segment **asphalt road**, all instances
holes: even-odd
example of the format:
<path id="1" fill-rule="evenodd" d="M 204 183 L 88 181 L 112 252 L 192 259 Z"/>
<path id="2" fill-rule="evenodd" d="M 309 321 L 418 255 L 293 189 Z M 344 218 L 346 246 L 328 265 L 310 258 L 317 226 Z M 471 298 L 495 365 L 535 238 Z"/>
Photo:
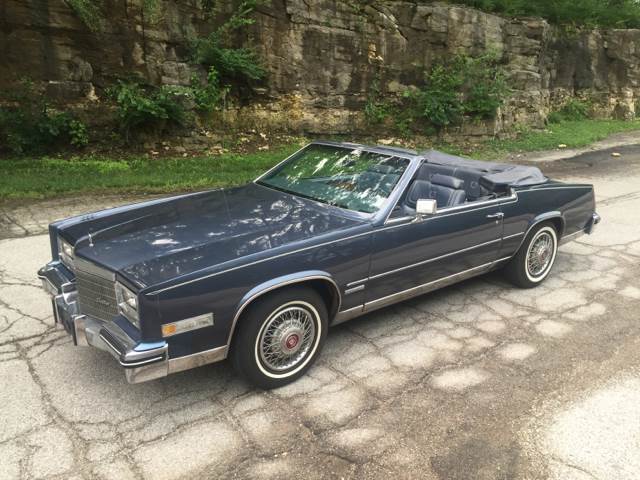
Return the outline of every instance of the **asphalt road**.
<path id="1" fill-rule="evenodd" d="M 563 479 L 640 479 L 640 147 L 623 147 L 619 159 L 607 151 L 541 165 L 548 174 L 561 179 L 595 183 L 603 222 L 595 234 L 563 247 L 551 278 L 540 288 L 528 291 L 514 289 L 494 273 L 375 313 L 331 330 L 322 358 L 306 378 L 275 392 L 256 391 L 234 377 L 227 363 L 205 367 L 144 384 L 130 386 L 108 353 L 73 346 L 69 338 L 53 326 L 49 302 L 34 274 L 50 257 L 45 224 L 61 216 L 124 202 L 122 198 L 70 199 L 0 207 L 0 306 L 0 478 L 102 478 L 115 479 L 234 478 Z"/>

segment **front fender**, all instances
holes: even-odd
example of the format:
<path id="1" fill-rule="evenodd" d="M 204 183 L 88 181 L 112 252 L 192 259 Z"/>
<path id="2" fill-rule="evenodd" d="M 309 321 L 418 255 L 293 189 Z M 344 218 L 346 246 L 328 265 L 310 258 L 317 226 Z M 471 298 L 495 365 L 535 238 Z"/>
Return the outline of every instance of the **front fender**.
<path id="1" fill-rule="evenodd" d="M 317 270 L 298 272 L 275 278 L 264 282 L 248 291 L 241 299 L 236 308 L 228 338 L 227 345 L 230 345 L 231 340 L 239 319 L 244 310 L 256 299 L 269 292 L 282 287 L 306 282 L 316 280 L 327 282 L 334 289 L 338 299 L 337 311 L 339 311 L 341 302 L 341 296 L 340 289 L 335 281 L 329 273 Z"/>

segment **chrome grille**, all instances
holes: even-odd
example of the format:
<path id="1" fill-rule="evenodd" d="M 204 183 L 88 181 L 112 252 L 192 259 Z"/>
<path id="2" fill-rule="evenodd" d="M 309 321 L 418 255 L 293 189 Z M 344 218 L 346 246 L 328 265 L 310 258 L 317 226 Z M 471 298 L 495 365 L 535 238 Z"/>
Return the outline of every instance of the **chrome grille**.
<path id="1" fill-rule="evenodd" d="M 88 316 L 107 321 L 112 320 L 118 313 L 113 274 L 94 265 L 83 261 L 79 262 L 77 260 L 75 265 L 76 277 L 76 283 L 78 294 L 78 299 L 80 312 Z"/>

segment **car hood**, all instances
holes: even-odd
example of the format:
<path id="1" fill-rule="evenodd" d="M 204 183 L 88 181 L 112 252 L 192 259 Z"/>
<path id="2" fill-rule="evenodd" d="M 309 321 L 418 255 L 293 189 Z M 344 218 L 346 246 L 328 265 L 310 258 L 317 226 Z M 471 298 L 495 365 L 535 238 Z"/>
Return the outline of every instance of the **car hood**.
<path id="1" fill-rule="evenodd" d="M 178 197 L 125 210 L 117 210 L 111 215 L 106 211 L 97 216 L 84 216 L 85 220 L 61 230 L 67 238 L 77 238 L 76 255 L 120 273 L 140 287 L 150 286 L 184 275 L 246 256 L 361 224 L 366 220 L 335 208 L 254 184 L 234 189 L 213 191 Z"/>

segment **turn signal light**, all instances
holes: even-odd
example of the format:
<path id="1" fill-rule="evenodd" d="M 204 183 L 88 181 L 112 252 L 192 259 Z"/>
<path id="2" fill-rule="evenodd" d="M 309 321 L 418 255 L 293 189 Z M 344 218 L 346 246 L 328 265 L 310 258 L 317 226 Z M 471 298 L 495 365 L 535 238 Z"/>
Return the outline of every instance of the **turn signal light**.
<path id="1" fill-rule="evenodd" d="M 176 325 L 174 324 L 166 324 L 162 326 L 162 333 L 163 337 L 171 336 L 172 335 L 176 333 L 177 329 Z"/>
<path id="2" fill-rule="evenodd" d="M 214 325 L 214 317 L 213 312 L 195 317 L 193 317 L 172 323 L 162 325 L 162 335 L 166 338 L 178 334 L 195 330 L 202 328 L 209 327 Z"/>

